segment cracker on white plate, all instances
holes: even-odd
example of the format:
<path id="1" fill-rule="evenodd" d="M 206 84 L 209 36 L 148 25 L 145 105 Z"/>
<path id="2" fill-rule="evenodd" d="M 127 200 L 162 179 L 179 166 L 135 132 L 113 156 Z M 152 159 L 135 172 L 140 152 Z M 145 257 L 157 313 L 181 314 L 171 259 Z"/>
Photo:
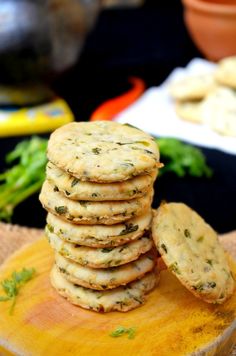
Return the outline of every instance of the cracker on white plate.
<path id="1" fill-rule="evenodd" d="M 202 123 L 201 109 L 202 101 L 203 100 L 198 100 L 200 101 L 180 101 L 176 102 L 175 106 L 175 110 L 177 114 L 181 119 L 189 121 L 195 123 Z"/>
<path id="2" fill-rule="evenodd" d="M 177 100 L 182 101 L 187 101 L 198 100 L 202 99 L 214 88 L 216 84 L 214 78 L 214 73 L 208 73 L 206 74 L 194 75 L 188 76 L 172 82 L 169 87 L 169 92 L 172 97 Z"/>
<path id="3" fill-rule="evenodd" d="M 223 87 L 219 87 L 208 95 L 202 103 L 201 108 L 201 114 L 203 122 L 209 126 L 212 129 L 223 135 L 232 136 L 236 136 L 236 95 L 235 91 L 229 88 Z"/>
<path id="4" fill-rule="evenodd" d="M 236 56 L 232 56 L 223 59 L 219 62 L 216 69 L 215 76 L 216 81 L 223 85 L 231 87 L 235 89 L 236 89 Z"/>

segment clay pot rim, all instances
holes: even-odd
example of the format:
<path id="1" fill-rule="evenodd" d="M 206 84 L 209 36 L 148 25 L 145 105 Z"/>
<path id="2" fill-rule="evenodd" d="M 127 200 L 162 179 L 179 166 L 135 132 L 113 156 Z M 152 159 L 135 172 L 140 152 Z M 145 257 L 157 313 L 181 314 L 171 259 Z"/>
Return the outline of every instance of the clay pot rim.
<path id="1" fill-rule="evenodd" d="M 208 13 L 213 14 L 213 13 L 218 14 L 224 14 L 228 15 L 235 16 L 236 12 L 236 3 L 235 1 L 235 5 L 219 3 L 214 3 L 206 2 L 202 0 L 182 0 L 183 3 L 187 8 L 191 8 L 199 11 Z"/>

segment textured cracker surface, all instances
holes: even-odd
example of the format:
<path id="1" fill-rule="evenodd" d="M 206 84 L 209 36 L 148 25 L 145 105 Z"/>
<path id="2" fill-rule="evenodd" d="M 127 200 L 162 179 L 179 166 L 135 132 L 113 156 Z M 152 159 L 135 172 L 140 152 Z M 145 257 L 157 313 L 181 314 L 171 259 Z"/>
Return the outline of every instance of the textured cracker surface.
<path id="1" fill-rule="evenodd" d="M 235 286 L 234 280 L 228 264 L 227 258 L 215 232 L 198 214 L 186 205 L 182 203 L 165 203 L 158 208 L 153 219 L 152 232 L 154 241 L 163 259 L 168 267 L 176 276 L 183 285 L 199 298 L 210 303 L 222 303 L 233 293 Z"/>
<path id="2" fill-rule="evenodd" d="M 141 254 L 145 253 L 150 250 L 154 246 L 151 238 L 147 237 L 143 237 L 137 240 L 128 243 L 124 245 L 112 248 L 93 248 L 85 246 L 71 244 L 62 240 L 54 234 L 46 231 L 51 247 L 56 251 L 65 257 L 76 262 L 77 263 L 85 266 L 89 266 L 93 268 L 102 268 L 115 267 L 129 262 L 137 259 Z"/>
<path id="3" fill-rule="evenodd" d="M 125 201 L 105 201 L 101 202 L 81 201 L 73 201 L 65 197 L 59 192 L 55 191 L 52 185 L 46 180 L 43 184 L 39 198 L 43 206 L 47 211 L 75 224 L 101 224 L 112 225 L 129 219 L 133 217 L 141 215 L 143 212 L 151 206 L 153 195 L 153 189 L 149 190 L 143 197 Z"/>
<path id="4" fill-rule="evenodd" d="M 122 286 L 111 290 L 99 291 L 77 286 L 75 287 L 72 283 L 67 281 L 61 273 L 54 267 L 51 272 L 51 282 L 53 286 L 58 292 L 60 294 L 65 297 L 73 304 L 79 305 L 86 309 L 91 309 L 100 312 L 100 311 L 107 312 L 115 310 L 125 312 L 140 306 L 145 300 L 145 295 L 154 288 L 157 282 L 158 278 L 157 274 L 154 272 L 150 272 L 140 279 L 129 284 L 129 288 Z"/>
<path id="5" fill-rule="evenodd" d="M 116 182 L 126 180 L 140 174 L 145 174 L 158 167 L 159 161 L 159 152 L 154 138 L 140 130 L 129 126 L 110 121 L 98 121 L 96 122 L 80 122 L 67 124 L 53 132 L 48 143 L 48 159 L 58 167 L 70 174 L 84 181 L 106 182 Z"/>
<path id="6" fill-rule="evenodd" d="M 75 225 L 65 221 L 54 215 L 49 213 L 47 217 L 47 229 L 55 234 L 65 241 L 92 247 L 110 247 L 119 246 L 136 239 L 141 236 L 150 229 L 152 215 L 152 211 L 150 210 L 141 215 L 119 224 L 113 225 Z"/>
<path id="7" fill-rule="evenodd" d="M 58 269 L 64 276 L 67 280 L 78 285 L 88 288 L 98 290 L 103 290 L 115 288 L 129 283 L 144 276 L 148 272 L 154 269 L 155 263 L 155 258 L 150 258 L 151 254 L 147 255 L 140 256 L 140 258 L 134 261 L 118 267 L 102 269 L 95 269 L 85 266 L 78 265 L 78 264 L 69 260 L 57 253 L 55 255 L 55 262 Z"/>
<path id="8" fill-rule="evenodd" d="M 153 170 L 150 174 L 140 175 L 123 182 L 106 183 L 86 182 L 81 181 L 58 168 L 50 162 L 48 162 L 46 171 L 47 179 L 67 197 L 73 200 L 99 201 L 128 200 L 143 196 L 152 186 L 157 174 L 157 170 Z"/>

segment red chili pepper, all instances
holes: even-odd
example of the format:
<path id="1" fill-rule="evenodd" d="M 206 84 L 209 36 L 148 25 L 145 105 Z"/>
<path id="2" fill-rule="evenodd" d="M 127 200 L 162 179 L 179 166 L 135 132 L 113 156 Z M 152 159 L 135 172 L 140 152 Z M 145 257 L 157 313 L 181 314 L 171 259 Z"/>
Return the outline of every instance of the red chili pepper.
<path id="1" fill-rule="evenodd" d="M 139 78 L 134 77 L 130 77 L 129 81 L 132 85 L 131 89 L 125 93 L 119 96 L 112 99 L 108 100 L 99 106 L 92 114 L 90 118 L 90 121 L 104 120 L 111 120 L 119 113 L 126 108 L 135 101 L 141 96 L 145 89 L 145 84 L 143 80 Z"/>

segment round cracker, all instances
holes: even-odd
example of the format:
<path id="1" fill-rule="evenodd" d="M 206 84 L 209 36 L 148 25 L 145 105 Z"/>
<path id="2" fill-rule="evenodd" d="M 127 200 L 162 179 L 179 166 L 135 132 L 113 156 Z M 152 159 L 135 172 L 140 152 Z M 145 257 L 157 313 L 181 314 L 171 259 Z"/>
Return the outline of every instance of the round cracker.
<path id="1" fill-rule="evenodd" d="M 146 193 L 143 197 L 126 201 L 95 202 L 85 201 L 76 201 L 70 200 L 58 192 L 54 190 L 53 186 L 46 180 L 43 185 L 39 198 L 43 206 L 47 211 L 64 219 L 72 222 L 75 224 L 101 224 L 110 225 L 118 223 L 140 215 L 145 211 L 150 208 L 153 196 L 153 189 Z"/>
<path id="2" fill-rule="evenodd" d="M 54 234 L 46 230 L 46 234 L 49 240 L 51 247 L 56 251 L 65 257 L 74 261 L 82 265 L 87 266 L 94 268 L 107 268 L 122 265 L 135 260 L 142 254 L 143 254 L 150 250 L 153 246 L 153 240 L 149 237 L 142 237 L 137 240 L 133 241 L 121 246 L 108 248 L 93 248 L 85 246 L 76 245 L 62 240 Z"/>
<path id="3" fill-rule="evenodd" d="M 223 135 L 232 136 L 236 136 L 236 95 L 235 91 L 229 88 L 219 87 L 210 94 L 207 97 L 203 102 L 201 108 L 202 117 L 204 122 L 212 129 Z"/>
<path id="4" fill-rule="evenodd" d="M 51 272 L 51 281 L 52 285 L 57 291 L 61 295 L 71 302 L 71 303 L 82 307 L 86 309 L 102 312 L 118 311 L 125 312 L 131 310 L 142 305 L 145 301 L 145 295 L 155 287 L 160 277 L 154 271 L 147 274 L 139 280 L 133 282 L 123 287 L 119 287 L 111 290 L 97 291 L 76 285 L 66 280 L 63 275 L 57 269 L 55 265 Z"/>
<path id="5" fill-rule="evenodd" d="M 151 171 L 149 174 L 137 176 L 124 182 L 106 183 L 84 182 L 68 174 L 49 161 L 47 165 L 46 175 L 49 182 L 57 189 L 70 199 L 75 200 L 98 201 L 104 201 L 127 200 L 137 198 L 143 196 L 146 192 L 150 190 L 156 178 L 157 174 L 156 170 Z"/>
<path id="6" fill-rule="evenodd" d="M 185 77 L 175 81 L 170 84 L 169 89 L 170 94 L 173 98 L 177 100 L 182 101 L 201 100 L 216 86 L 213 73 L 205 73 L 207 74 L 194 75 Z"/>
<path id="7" fill-rule="evenodd" d="M 175 108 L 177 114 L 181 119 L 195 123 L 202 123 L 201 111 L 201 107 L 202 101 L 186 101 L 182 102 L 177 102 Z"/>
<path id="8" fill-rule="evenodd" d="M 98 290 L 112 289 L 129 283 L 144 276 L 148 272 L 154 269 L 155 264 L 154 257 L 150 255 L 151 254 L 142 256 L 137 260 L 133 262 L 128 263 L 119 267 L 108 268 L 104 269 L 97 269 L 95 270 L 89 267 L 80 265 L 67 259 L 56 252 L 55 257 L 55 263 L 60 272 L 64 274 L 65 278 L 69 281 L 75 284 L 88 288 Z"/>
<path id="9" fill-rule="evenodd" d="M 54 233 L 63 240 L 76 244 L 98 248 L 119 246 L 143 236 L 150 228 L 152 216 L 152 211 L 148 210 L 144 214 L 129 220 L 123 223 L 112 225 L 75 225 L 65 221 L 50 213 L 48 213 L 47 220 L 47 225 L 46 229 L 52 233 Z"/>
<path id="10" fill-rule="evenodd" d="M 223 249 L 218 240 L 218 236 L 215 232 L 198 214 L 183 203 L 165 203 L 158 208 L 153 219 L 152 232 L 154 241 L 166 265 L 189 291 L 199 298 L 210 303 L 223 303 L 233 293 L 234 287 L 234 280 L 231 272 Z"/>
<path id="11" fill-rule="evenodd" d="M 155 140 L 149 135 L 138 129 L 125 125 L 110 121 L 98 121 L 96 122 L 76 122 L 65 125 L 54 131 L 51 136 L 48 145 L 48 159 L 58 167 L 77 178 L 83 181 L 108 182 L 116 182 L 126 180 L 141 174 L 146 174 L 159 166 L 159 151 Z"/>
<path id="12" fill-rule="evenodd" d="M 236 56 L 231 56 L 233 57 L 228 57 L 221 60 L 218 64 L 217 69 L 216 67 L 215 77 L 216 81 L 223 85 L 231 87 L 235 89 L 236 89 Z"/>

